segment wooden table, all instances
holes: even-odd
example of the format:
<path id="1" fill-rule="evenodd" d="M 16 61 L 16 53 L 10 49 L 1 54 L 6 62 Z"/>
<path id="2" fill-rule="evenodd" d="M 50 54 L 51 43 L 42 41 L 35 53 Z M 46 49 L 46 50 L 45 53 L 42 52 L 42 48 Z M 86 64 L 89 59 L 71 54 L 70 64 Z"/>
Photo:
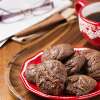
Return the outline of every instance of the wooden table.
<path id="1" fill-rule="evenodd" d="M 7 84 L 5 77 L 5 74 L 7 70 L 7 66 L 8 62 L 12 59 L 15 54 L 24 48 L 25 48 L 30 45 L 32 45 L 33 42 L 29 44 L 25 45 L 23 45 L 10 41 L 9 40 L 9 44 L 8 42 L 3 48 L 0 48 L 0 100 L 15 100 L 13 96 L 11 94 L 8 89 Z M 79 41 L 79 44 L 82 43 L 82 45 L 87 43 L 86 42 L 83 38 L 83 41 L 82 39 L 80 43 Z M 94 1 L 96 0 L 94 0 L 92 0 Z M 99 98 L 97 99 L 99 100 Z M 97 0 L 98 1 L 100 0 Z"/>
<path id="2" fill-rule="evenodd" d="M 8 63 L 16 53 L 25 47 L 27 46 L 25 44 L 24 46 L 14 42 L 10 41 L 9 40 L 9 44 L 8 42 L 4 47 L 0 49 L 0 100 L 15 100 L 11 95 L 8 89 L 7 84 L 5 78 L 5 73 L 7 69 L 6 68 Z"/>
<path id="3" fill-rule="evenodd" d="M 0 49 L 0 100 L 17 100 L 13 97 L 15 96 L 12 96 L 8 89 L 7 85 L 6 76 L 5 76 L 7 69 L 7 65 L 10 60 L 14 58 L 12 57 L 19 52 L 21 50 L 34 44 L 34 41 L 30 43 L 29 43 L 26 45 L 22 45 L 12 41 L 9 41 L 4 47 Z M 73 40 L 72 42 L 70 42 L 73 46 L 78 47 L 80 46 L 78 45 L 82 46 L 84 45 L 92 47 L 92 46 L 87 43 L 82 37 L 79 33 L 78 35 L 76 35 L 75 37 L 74 36 L 72 40 Z M 64 43 L 64 38 L 62 37 L 66 37 L 62 34 L 59 34 L 59 35 L 58 39 L 57 37 L 55 38 L 51 36 L 52 40 L 53 38 L 52 42 L 56 41 L 55 42 L 57 41 L 55 40 L 63 41 Z M 36 48 L 38 46 L 43 47 L 41 46 L 47 42 L 48 44 L 49 42 L 48 43 L 46 39 L 45 41 L 39 44 L 40 45 L 35 45 Z M 70 37 L 71 34 L 69 32 L 71 31 L 67 32 L 70 34 L 66 35 Z M 93 99 L 96 100 L 100 100 L 100 97 L 97 98 L 99 99 Z M 49 39 L 51 38 L 49 36 L 48 41 L 50 41 Z M 74 39 L 77 41 L 75 42 L 74 43 Z M 75 26 L 79 27 L 76 25 L 75 25 Z M 78 29 L 77 29 L 78 31 L 80 30 Z M 79 37 L 81 38 L 76 38 Z M 67 29 L 67 26 L 66 27 Z M 61 38 L 63 39 L 60 39 Z"/>

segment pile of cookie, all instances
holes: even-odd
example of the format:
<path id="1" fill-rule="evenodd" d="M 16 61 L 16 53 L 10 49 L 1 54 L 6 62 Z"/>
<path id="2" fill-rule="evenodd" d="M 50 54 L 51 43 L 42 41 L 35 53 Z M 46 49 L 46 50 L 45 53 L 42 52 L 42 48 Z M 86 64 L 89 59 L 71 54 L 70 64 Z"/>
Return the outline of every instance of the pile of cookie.
<path id="1" fill-rule="evenodd" d="M 29 82 L 37 84 L 37 85 L 43 93 L 45 93 L 51 95 L 72 95 L 78 96 L 87 94 L 94 90 L 95 90 L 97 83 L 100 79 L 100 52 L 95 50 L 91 49 L 76 51 L 74 49 L 70 44 L 59 44 L 49 48 L 44 51 L 42 57 L 41 56 L 42 63 L 38 64 L 32 64 L 28 66 L 25 72 L 25 75 L 27 79 Z"/>

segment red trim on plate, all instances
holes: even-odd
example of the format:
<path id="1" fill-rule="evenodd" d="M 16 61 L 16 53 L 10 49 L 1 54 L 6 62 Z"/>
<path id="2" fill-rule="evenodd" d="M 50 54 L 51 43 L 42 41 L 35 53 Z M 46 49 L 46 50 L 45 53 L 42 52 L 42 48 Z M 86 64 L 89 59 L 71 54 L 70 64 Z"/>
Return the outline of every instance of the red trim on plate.
<path id="1" fill-rule="evenodd" d="M 52 99 L 55 100 L 70 100 L 68 99 L 73 100 L 79 99 L 77 100 L 87 99 L 95 96 L 100 95 L 100 90 L 97 91 L 89 94 L 88 95 L 78 96 L 71 96 L 73 97 L 69 96 L 71 97 L 67 96 L 68 97 L 64 96 L 54 96 L 45 94 L 40 91 L 35 89 L 30 86 L 24 75 L 24 71 L 23 71 L 26 65 L 26 68 L 28 64 L 32 61 L 33 61 L 34 58 L 36 59 L 41 56 L 43 52 L 42 51 L 38 53 L 34 56 L 26 60 L 22 65 L 21 73 L 20 74 L 20 78 L 27 89 L 32 92 L 39 96 L 46 98 Z M 76 50 L 80 50 L 83 49 L 83 50 L 87 48 L 79 48 L 77 49 L 76 47 Z M 36 57 L 37 58 L 35 58 L 35 57 Z"/>

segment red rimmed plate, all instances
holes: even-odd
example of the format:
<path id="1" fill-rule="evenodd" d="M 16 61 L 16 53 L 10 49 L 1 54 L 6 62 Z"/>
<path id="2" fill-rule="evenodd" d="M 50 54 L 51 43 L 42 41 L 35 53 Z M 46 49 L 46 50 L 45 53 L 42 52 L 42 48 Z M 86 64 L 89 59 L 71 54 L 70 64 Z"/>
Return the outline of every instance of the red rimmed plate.
<path id="1" fill-rule="evenodd" d="M 45 94 L 39 90 L 39 88 L 35 85 L 37 84 L 33 84 L 27 81 L 25 75 L 25 71 L 29 64 L 37 64 L 41 63 L 41 57 L 43 53 L 44 52 L 40 52 L 33 57 L 26 60 L 22 66 L 22 71 L 21 69 L 20 77 L 25 87 L 30 91 L 34 93 L 39 96 L 50 99 L 55 100 L 79 100 L 91 98 L 95 96 L 100 95 L 100 82 L 98 82 L 96 88 L 94 92 L 93 90 L 93 92 L 86 95 L 80 96 L 54 96 Z M 75 48 L 75 51 L 85 50 L 88 48 Z"/>

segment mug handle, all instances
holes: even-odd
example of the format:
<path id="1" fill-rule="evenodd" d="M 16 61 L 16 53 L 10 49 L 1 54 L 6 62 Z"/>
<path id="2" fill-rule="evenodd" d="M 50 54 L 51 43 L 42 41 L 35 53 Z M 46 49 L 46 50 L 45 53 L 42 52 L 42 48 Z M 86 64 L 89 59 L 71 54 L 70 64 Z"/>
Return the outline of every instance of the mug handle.
<path id="1" fill-rule="evenodd" d="M 76 14 L 78 14 L 81 8 L 82 8 L 89 4 L 90 3 L 86 0 L 75 0 L 75 4 L 74 7 L 75 5 Z"/>

